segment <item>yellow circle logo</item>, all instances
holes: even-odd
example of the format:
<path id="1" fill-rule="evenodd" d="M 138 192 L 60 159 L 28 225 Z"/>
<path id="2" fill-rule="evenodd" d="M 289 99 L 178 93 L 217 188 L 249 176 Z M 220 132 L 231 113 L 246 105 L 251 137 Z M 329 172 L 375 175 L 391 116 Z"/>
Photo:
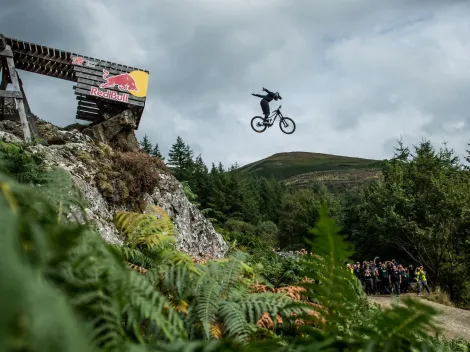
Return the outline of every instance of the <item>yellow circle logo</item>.
<path id="1" fill-rule="evenodd" d="M 146 72 L 137 70 L 129 73 L 130 76 L 134 79 L 137 90 L 129 90 L 129 93 L 137 97 L 145 97 L 147 93 L 148 84 L 149 78 L 149 74 Z"/>

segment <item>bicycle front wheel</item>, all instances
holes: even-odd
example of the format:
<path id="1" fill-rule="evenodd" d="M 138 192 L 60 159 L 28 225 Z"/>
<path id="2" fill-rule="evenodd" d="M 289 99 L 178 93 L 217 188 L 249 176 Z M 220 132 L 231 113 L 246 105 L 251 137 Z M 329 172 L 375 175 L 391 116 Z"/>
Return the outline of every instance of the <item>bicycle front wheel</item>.
<path id="1" fill-rule="evenodd" d="M 265 131 L 267 127 L 268 126 L 264 124 L 264 120 L 263 118 L 259 116 L 256 116 L 252 118 L 251 122 L 251 126 L 254 131 L 258 133 L 261 133 Z"/>
<path id="2" fill-rule="evenodd" d="M 295 131 L 296 127 L 295 123 L 292 119 L 288 117 L 285 117 L 281 119 L 279 123 L 279 126 L 282 132 L 286 134 L 291 134 Z"/>

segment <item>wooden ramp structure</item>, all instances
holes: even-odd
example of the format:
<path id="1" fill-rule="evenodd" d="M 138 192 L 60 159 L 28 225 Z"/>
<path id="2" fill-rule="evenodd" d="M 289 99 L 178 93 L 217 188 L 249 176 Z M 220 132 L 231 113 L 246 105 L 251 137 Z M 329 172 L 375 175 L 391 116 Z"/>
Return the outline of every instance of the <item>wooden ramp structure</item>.
<path id="1" fill-rule="evenodd" d="M 137 130 L 145 107 L 149 77 L 149 71 L 65 51 L 8 37 L 3 37 L 0 33 L 0 68 L 2 72 L 2 80 L 0 84 L 0 121 L 11 118 L 4 113 L 5 98 L 15 99 L 17 109 L 23 128 L 25 140 L 30 140 L 32 135 L 38 135 L 17 69 L 78 83 L 73 88 L 78 102 L 77 106 L 76 119 L 88 121 L 92 124 L 98 124 L 126 110 L 132 110 L 137 116 L 136 130 Z M 8 83 L 13 85 L 13 90 L 7 90 Z"/>

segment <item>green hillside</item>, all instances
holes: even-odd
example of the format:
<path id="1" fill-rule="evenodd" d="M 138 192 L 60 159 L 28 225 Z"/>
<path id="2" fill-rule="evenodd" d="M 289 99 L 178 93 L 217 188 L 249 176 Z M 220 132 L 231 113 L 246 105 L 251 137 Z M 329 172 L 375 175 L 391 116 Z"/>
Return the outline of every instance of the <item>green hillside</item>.
<path id="1" fill-rule="evenodd" d="M 346 170 L 349 174 L 354 173 L 358 170 L 358 177 L 361 178 L 364 173 L 359 171 L 372 170 L 377 170 L 381 162 L 377 160 L 359 158 L 318 153 L 300 152 L 287 152 L 285 153 L 278 153 L 262 160 L 251 163 L 240 168 L 241 172 L 249 173 L 258 176 L 263 176 L 269 178 L 273 176 L 279 180 L 284 180 L 304 174 L 311 174 L 314 178 L 320 171 L 324 179 L 324 172 L 343 174 Z M 331 177 L 335 179 L 338 177 Z"/>

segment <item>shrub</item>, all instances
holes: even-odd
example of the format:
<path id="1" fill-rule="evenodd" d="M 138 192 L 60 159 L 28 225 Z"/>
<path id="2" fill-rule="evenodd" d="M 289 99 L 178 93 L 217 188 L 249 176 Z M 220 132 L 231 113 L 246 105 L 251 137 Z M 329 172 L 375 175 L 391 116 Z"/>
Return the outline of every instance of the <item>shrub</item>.
<path id="1" fill-rule="evenodd" d="M 147 193 L 152 193 L 159 181 L 159 173 L 168 171 L 167 167 L 158 157 L 150 156 L 149 154 L 138 151 L 136 152 L 118 152 L 105 154 L 110 158 L 104 161 L 100 166 L 101 172 L 96 175 L 96 182 L 99 189 L 105 198 L 114 203 L 128 206 L 141 212 L 145 207 L 143 196 Z"/>
<path id="2" fill-rule="evenodd" d="M 423 298 L 424 298 L 430 301 L 453 307 L 454 306 L 452 302 L 448 293 L 443 290 L 439 287 L 436 287 L 431 293 L 429 296 L 424 295 Z"/>
<path id="3" fill-rule="evenodd" d="M 35 184 L 39 182 L 42 174 L 44 173 L 47 168 L 46 163 L 45 165 L 43 155 L 38 153 L 31 153 L 27 148 L 27 144 L 21 144 L 0 142 L 0 171 L 12 177 L 18 181 L 27 184 L 31 183 Z"/>

